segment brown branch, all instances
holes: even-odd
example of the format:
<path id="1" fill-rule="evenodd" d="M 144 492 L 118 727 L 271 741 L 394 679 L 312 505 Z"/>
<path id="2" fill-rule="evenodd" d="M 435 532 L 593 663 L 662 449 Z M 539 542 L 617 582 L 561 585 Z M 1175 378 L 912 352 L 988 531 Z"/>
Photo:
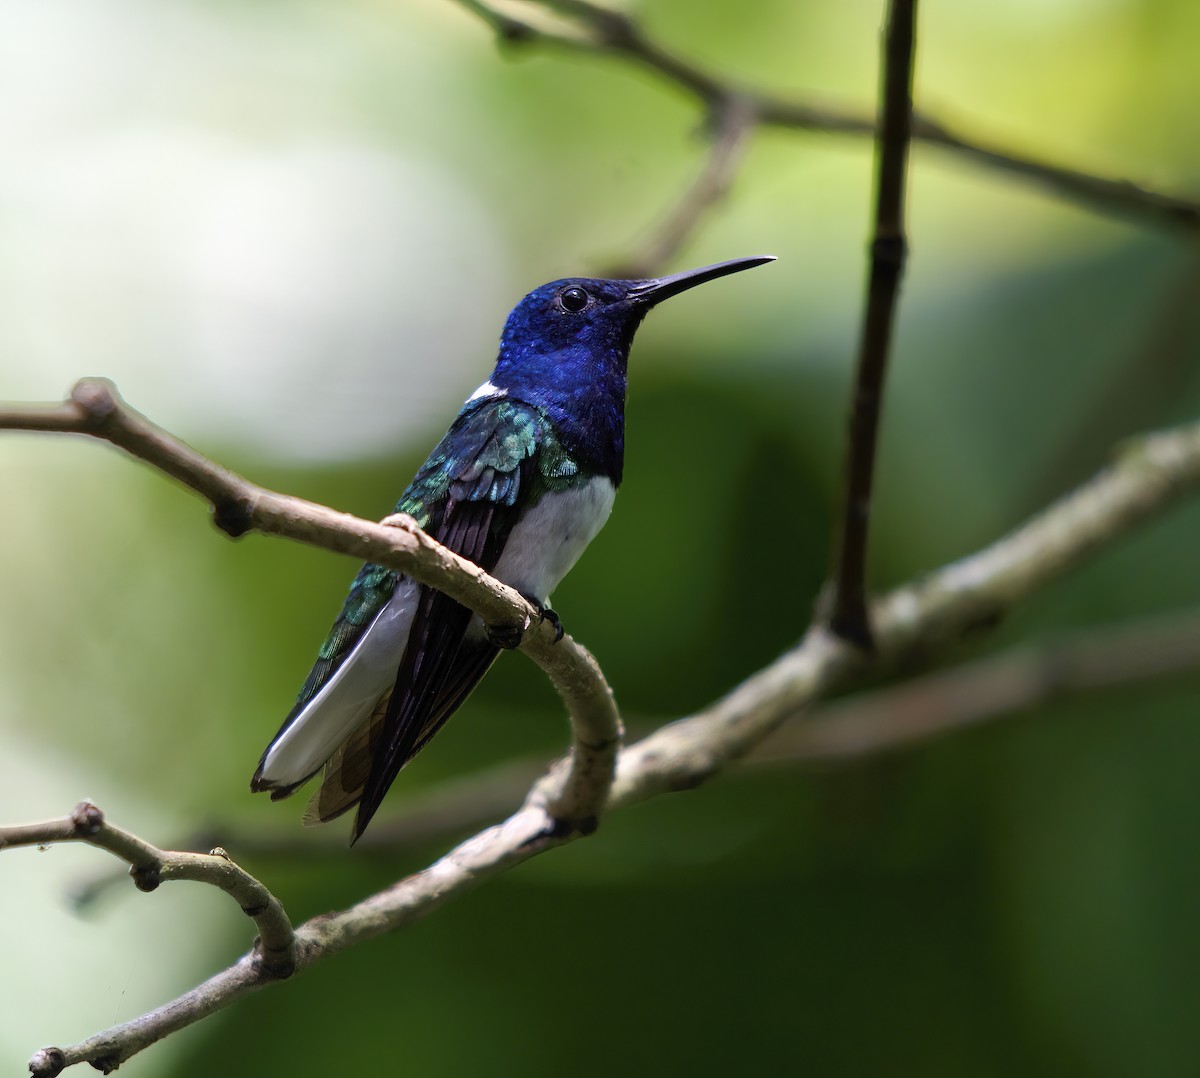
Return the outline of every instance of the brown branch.
<path id="1" fill-rule="evenodd" d="M 1200 609 L 1104 629 L 1082 631 L 1035 645 L 1014 648 L 878 690 L 815 705 L 809 714 L 795 714 L 749 750 L 742 763 L 756 768 L 849 763 L 969 730 L 988 722 L 1017 717 L 1046 704 L 1200 675 Z M 455 838 L 496 818 L 516 804 L 543 767 L 541 759 L 530 756 L 450 780 L 414 794 L 403 802 L 403 815 L 372 829 L 355 848 L 393 857 L 398 849 Z M 344 855 L 344 844 L 312 834 L 271 834 L 224 825 L 211 827 L 179 843 L 183 847 L 211 846 L 219 840 L 245 857 L 293 859 Z M 121 880 L 121 874 L 105 872 L 73 889 L 72 900 L 87 906 Z"/>
<path id="2" fill-rule="evenodd" d="M 545 850 L 580 836 L 579 830 L 555 841 L 547 837 L 547 815 L 538 808 L 524 808 L 503 823 L 475 835 L 426 869 L 339 913 L 316 917 L 296 929 L 295 975 L 303 972 L 322 959 L 338 953 L 355 944 L 408 925 L 469 888 Z M 67 1047 L 45 1047 L 34 1054 L 28 1068 L 35 1078 L 53 1078 L 66 1068 L 84 1061 L 107 1073 L 156 1042 L 275 982 L 274 978 L 264 976 L 253 952 L 168 1004 Z"/>
<path id="3" fill-rule="evenodd" d="M 851 761 L 904 748 L 996 720 L 1015 717 L 1052 702 L 1200 674 L 1200 611 L 1190 611 L 1100 631 L 1090 630 L 1038 645 L 1015 648 L 949 669 L 924 675 L 907 682 L 822 705 L 807 722 L 789 722 L 753 748 L 746 761 L 756 764 L 786 765 Z"/>
<path id="4" fill-rule="evenodd" d="M 891 0 L 881 66 L 882 126 L 877 144 L 878 169 L 875 218 L 868 289 L 856 369 L 850 418 L 845 484 L 838 536 L 833 549 L 829 626 L 832 631 L 869 652 L 874 648 L 867 607 L 866 567 L 873 478 L 886 372 L 895 308 L 906 259 L 904 220 L 905 179 L 911 126 L 916 0 Z"/>
<path id="5" fill-rule="evenodd" d="M 69 817 L 27 825 L 0 826 L 0 851 L 27 846 L 45 846 L 65 842 L 81 842 L 107 851 L 130 865 L 129 874 L 140 891 L 152 892 L 163 882 L 186 880 L 210 884 L 229 894 L 258 928 L 260 942 L 252 957 L 265 978 L 286 978 L 294 971 L 296 955 L 294 933 L 289 919 L 281 904 L 263 885 L 233 862 L 223 850 L 216 849 L 210 854 L 164 851 L 108 823 L 96 805 L 86 801 L 77 805 Z"/>
<path id="6" fill-rule="evenodd" d="M 397 806 L 399 814 L 376 823 L 355 843 L 355 855 L 393 859 L 397 850 L 458 839 L 511 813 L 546 769 L 545 756 L 528 756 L 466 774 L 403 795 Z M 240 859 L 301 859 L 309 862 L 314 856 L 343 858 L 347 849 L 344 840 L 329 829 L 270 831 L 219 821 L 185 836 L 176 845 L 182 849 L 200 849 L 222 844 Z M 124 880 L 124 872 L 104 870 L 83 878 L 71 886 L 68 898 L 77 909 L 88 909 Z"/>
<path id="7" fill-rule="evenodd" d="M 987 624 L 1098 549 L 1200 488 L 1200 424 L 1150 436 L 1128 444 L 1116 464 L 994 545 L 885 598 L 875 611 L 876 643 L 883 661 L 893 663 L 938 650 Z M 196 488 L 207 483 L 218 497 L 239 495 L 239 521 L 326 548 L 384 561 L 433 584 L 446 578 L 448 592 L 490 617 L 525 611 L 472 565 L 462 565 L 417 530 L 383 528 L 251 486 L 213 465 L 119 405 L 109 387 L 87 382 L 81 395 L 109 402 L 103 409 L 79 406 L 0 411 L 0 427 L 89 432 L 125 446 Z M 847 686 L 866 665 L 861 651 L 818 627 L 797 647 L 706 710 L 661 729 L 622 753 L 606 805 L 609 810 L 668 791 L 696 786 L 740 757 L 782 722 L 832 690 Z M 558 839 L 548 836 L 548 818 L 536 795 L 507 821 L 468 839 L 434 864 L 344 911 L 311 920 L 296 931 L 296 973 L 356 943 L 408 925 L 461 892 L 545 850 L 579 837 L 578 830 Z M 161 1008 L 67 1048 L 43 1048 L 30 1063 L 34 1074 L 45 1076 L 85 1060 L 109 1069 L 164 1037 L 269 984 L 252 952 L 203 984 Z M 582 682 L 596 692 L 589 670 L 579 667 Z M 574 698 L 577 685 L 566 684 L 566 694 Z"/>
<path id="8" fill-rule="evenodd" d="M 873 137 L 876 132 L 875 118 L 859 110 L 791 101 L 755 91 L 719 77 L 669 52 L 650 39 L 631 17 L 581 0 L 534 0 L 574 21 L 574 31 L 555 26 L 542 26 L 507 15 L 481 0 L 456 0 L 485 20 L 505 44 L 548 47 L 628 59 L 691 94 L 708 112 L 733 94 L 744 99 L 764 126 L 857 137 Z M 1097 212 L 1135 217 L 1159 227 L 1200 235 L 1200 202 L 1158 192 L 1125 179 L 1113 179 L 1050 163 L 959 134 L 944 122 L 918 113 L 913 119 L 912 140 L 947 151 L 976 164 L 1023 179 L 1056 196 L 1082 204 Z"/>
<path id="9" fill-rule="evenodd" d="M 918 114 L 913 137 L 917 141 L 946 150 L 982 165 L 1031 181 L 1054 195 L 1076 201 L 1100 212 L 1140 217 L 1154 225 L 1196 234 L 1200 232 L 1200 202 L 1158 192 L 1127 179 L 1113 179 L 1027 157 L 956 133 L 945 124 Z"/>
<path id="10" fill-rule="evenodd" d="M 395 515 L 378 525 L 316 504 L 261 488 L 202 456 L 125 404 L 109 381 L 90 379 L 78 382 L 69 401 L 59 405 L 10 406 L 0 410 L 0 429 L 86 434 L 103 439 L 159 469 L 209 501 L 215 524 L 234 538 L 254 529 L 397 569 L 426 585 L 439 589 L 479 614 L 489 624 L 517 624 L 527 630 L 520 648 L 544 670 L 566 704 L 572 724 L 573 743 L 567 766 L 538 787 L 539 802 L 553 818 L 591 830 L 604 804 L 623 733 L 613 695 L 592 655 L 568 635 L 555 643 L 555 631 L 521 595 L 426 535 L 409 516 Z"/>
<path id="11" fill-rule="evenodd" d="M 550 674 L 571 710 L 575 740 L 571 765 L 557 770 L 513 817 L 465 842 L 431 866 L 347 910 L 307 922 L 295 933 L 297 973 L 354 944 L 408 924 L 470 887 L 559 843 L 547 837 L 547 811 L 580 821 L 607 801 L 610 808 L 701 782 L 743 755 L 781 722 L 824 694 L 851 683 L 864 667 L 863 654 L 828 632 L 815 628 L 801 645 L 705 711 L 656 732 L 622 755 L 615 785 L 609 786 L 620 727 L 609 691 L 587 653 L 567 640 L 555 650 L 545 626 L 531 625 L 532 608 L 509 590 L 429 539 L 405 517 L 383 527 L 264 490 L 216 466 L 122 406 L 109 386 L 82 382 L 72 402 L 62 406 L 0 413 L 0 426 L 89 434 L 108 439 L 209 498 L 217 524 L 233 536 L 254 528 L 399 569 L 468 605 L 490 621 L 510 620 L 531 629 L 523 646 Z M 1142 439 L 1112 468 L 996 545 L 886 598 L 876 609 L 875 642 L 884 663 L 936 650 L 989 623 L 1067 568 L 1200 486 L 1200 428 L 1190 427 Z M 254 953 L 164 1007 L 66 1049 L 44 1048 L 29 1064 L 35 1075 L 57 1074 L 66 1066 L 85 1060 L 106 1071 L 160 1039 L 269 984 L 260 955 Z M 586 18 L 613 38 L 611 49 L 627 53 L 703 97 L 711 90 L 728 97 L 727 87 L 707 83 L 694 70 L 639 38 L 629 20 L 580 0 L 543 0 L 565 13 Z M 511 40 L 537 40 L 519 21 L 496 17 L 492 23 Z M 863 121 L 826 112 L 816 118 L 830 130 L 854 131 Z M 1125 208 L 1168 215 L 1145 199 L 1116 199 Z M 1188 203 L 1176 222 L 1193 229 L 1200 221 L 1197 208 Z M 134 856 L 155 849 L 120 832 Z M 8 831 L 16 842 L 38 841 L 36 829 Z M 466 0 L 477 13 L 492 11 L 478 0 Z M 1060 175 L 1052 181 L 1056 190 L 1071 190 Z M 1026 172 L 1028 164 L 1009 160 L 1006 166 Z M 978 147 L 957 146 L 959 152 L 984 154 Z"/>
<path id="12" fill-rule="evenodd" d="M 757 119 L 753 107 L 743 97 L 732 95 L 722 101 L 710 121 L 712 144 L 704 167 L 697 179 L 685 192 L 645 249 L 609 272 L 612 277 L 634 279 L 653 276 L 681 250 L 709 212 L 725 198 L 735 179 Z"/>
<path id="13" fill-rule="evenodd" d="M 875 603 L 873 621 L 879 660 L 883 666 L 900 666 L 954 646 L 964 637 L 996 624 L 1010 609 L 1095 552 L 1200 489 L 1200 423 L 1126 442 L 1117 462 L 992 545 L 892 593 Z M 675 722 L 622 751 L 609 804 L 610 808 L 698 784 L 819 698 L 850 685 L 868 664 L 861 650 L 816 627 L 800 646 L 746 680 L 722 700 L 694 716 Z"/>

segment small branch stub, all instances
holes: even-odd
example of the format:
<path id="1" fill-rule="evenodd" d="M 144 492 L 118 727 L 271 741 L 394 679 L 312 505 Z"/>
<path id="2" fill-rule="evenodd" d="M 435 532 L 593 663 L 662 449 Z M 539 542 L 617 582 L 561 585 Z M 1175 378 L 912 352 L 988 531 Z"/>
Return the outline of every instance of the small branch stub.
<path id="1" fill-rule="evenodd" d="M 37 1051 L 31 1059 L 28 1066 L 29 1072 L 36 1078 L 57 1078 L 67 1064 L 65 1053 L 59 1047 L 46 1047 Z"/>
<path id="2" fill-rule="evenodd" d="M 71 813 L 71 819 L 78 834 L 82 837 L 88 837 L 96 835 L 104 823 L 104 816 L 101 810 L 89 801 L 81 801 Z"/>

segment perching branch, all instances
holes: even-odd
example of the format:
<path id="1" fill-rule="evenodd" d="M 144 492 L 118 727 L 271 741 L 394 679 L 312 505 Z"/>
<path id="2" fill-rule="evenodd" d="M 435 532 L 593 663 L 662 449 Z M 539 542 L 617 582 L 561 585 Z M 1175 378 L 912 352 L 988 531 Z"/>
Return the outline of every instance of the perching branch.
<path id="1" fill-rule="evenodd" d="M 1115 464 L 999 542 L 882 599 L 875 611 L 877 662 L 896 666 L 944 648 L 1002 617 L 1009 609 L 1091 554 L 1200 489 L 1200 428 L 1198 424 L 1128 442 Z M 506 596 L 474 566 L 460 565 L 418 529 L 392 530 L 257 488 L 217 467 L 125 408 L 104 383 L 85 383 L 81 396 L 109 402 L 104 409 L 81 405 L 0 411 L 0 427 L 85 432 L 112 440 L 194 487 L 221 496 L 240 495 L 238 521 L 328 549 L 384 560 L 431 581 L 446 579 L 446 591 L 473 604 L 487 616 L 513 615 Z M 706 710 L 665 727 L 621 753 L 606 807 L 610 810 L 663 793 L 696 786 L 741 757 L 779 725 L 830 692 L 852 683 L 869 665 L 861 650 L 818 627 L 798 646 Z M 344 911 L 311 920 L 296 930 L 296 973 L 352 945 L 409 924 L 470 887 L 579 834 L 547 840 L 547 815 L 534 798 L 504 823 L 482 831 L 427 868 Z M 35 1075 L 48 1076 L 85 1059 L 109 1069 L 165 1036 L 277 980 L 265 977 L 253 951 L 208 981 L 161 1008 L 67 1048 L 43 1048 L 30 1064 Z M 603 714 L 602 698 L 586 667 L 579 667 L 579 682 L 564 686 L 574 709 L 580 684 L 591 698 L 580 710 Z"/>
<path id="2" fill-rule="evenodd" d="M 405 514 L 389 517 L 384 524 L 371 523 L 298 498 L 282 495 L 257 486 L 207 459 L 124 404 L 110 381 L 87 378 L 76 385 L 69 400 L 59 405 L 18 406 L 0 410 L 0 429 L 86 434 L 105 440 L 156 467 L 210 502 L 214 523 L 234 538 L 254 529 L 397 569 L 424 584 L 434 586 L 480 615 L 489 624 L 518 624 L 527 631 L 519 647 L 547 673 L 566 706 L 572 723 L 573 743 L 567 768 L 552 781 L 539 785 L 536 798 L 552 818 L 590 829 L 604 804 L 623 732 L 613 696 L 593 656 L 569 636 L 556 643 L 554 629 L 537 621 L 539 614 L 521 595 L 423 533 Z"/>
<path id="3" fill-rule="evenodd" d="M 845 483 L 838 539 L 833 546 L 832 591 L 829 625 L 834 632 L 870 652 L 873 642 L 867 607 L 866 565 L 875 459 L 894 313 L 907 253 L 904 219 L 905 178 L 912 116 L 912 89 L 915 43 L 916 0 L 891 0 L 881 66 L 882 127 L 877 144 L 878 165 L 875 219 L 868 288 L 851 404 Z"/>
<path id="4" fill-rule="evenodd" d="M 786 100 L 739 86 L 671 53 L 652 40 L 630 16 L 581 0 L 533 0 L 563 17 L 566 23 L 534 22 L 516 17 L 483 0 L 458 0 L 459 4 L 485 20 L 503 45 L 549 47 L 605 56 L 618 56 L 641 66 L 692 95 L 711 116 L 732 96 L 744 100 L 760 125 L 856 137 L 873 137 L 876 133 L 876 119 L 860 111 Z M 1034 184 L 1056 196 L 1089 207 L 1092 211 L 1137 218 L 1154 225 L 1194 235 L 1200 234 L 1200 202 L 1165 194 L 1123 179 L 1113 179 L 1043 161 L 959 133 L 944 122 L 919 113 L 913 117 L 912 140 L 942 149 L 986 168 L 1004 172 Z"/>

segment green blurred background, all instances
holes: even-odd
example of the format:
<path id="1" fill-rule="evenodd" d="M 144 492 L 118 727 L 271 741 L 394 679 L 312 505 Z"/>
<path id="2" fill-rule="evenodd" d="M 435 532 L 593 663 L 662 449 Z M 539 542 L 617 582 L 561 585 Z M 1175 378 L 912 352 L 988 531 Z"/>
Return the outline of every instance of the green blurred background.
<path id="1" fill-rule="evenodd" d="M 375 518 L 385 513 L 459 402 L 487 373 L 508 307 L 540 281 L 610 265 L 639 247 L 704 160 L 695 107 L 669 85 L 617 61 L 562 53 L 503 56 L 482 24 L 451 1 L 6 0 L 0 11 L 0 397 L 55 400 L 81 375 L 109 375 L 133 404 L 211 456 L 264 484 Z M 1193 1075 L 1200 1072 L 1196 680 L 1072 703 L 868 764 L 731 776 L 615 815 L 595 837 L 521 867 L 402 934 L 362 947 L 164 1043 L 125 1065 L 130 1075 L 413 1074 Z M 567 626 L 599 656 L 631 723 L 654 724 L 706 703 L 798 639 L 824 571 L 863 275 L 873 152 L 865 141 L 764 130 L 756 136 L 731 198 L 670 269 L 769 250 L 779 263 L 672 301 L 642 329 L 632 362 L 627 477 L 611 524 L 554 598 Z M 55 816 L 90 795 L 120 824 L 164 844 L 214 820 L 295 839 L 302 805 L 251 798 L 247 779 L 306 672 L 355 566 L 334 556 L 255 536 L 233 544 L 210 527 L 199 502 L 111 449 L 63 437 L 0 436 L 0 819 Z M 1062 203 L 1025 184 L 918 146 L 910 184 L 912 246 L 884 430 L 872 576 L 886 587 L 981 546 L 1100 464 L 1116 439 L 1194 416 L 1200 403 L 1200 259 L 1193 241 Z M 1179 193 L 1200 190 L 1200 7 L 1191 0 L 1023 0 L 1005 5 L 925 0 L 919 17 L 918 104 L 983 139 Z M 71 1042 L 171 997 L 243 952 L 248 926 L 225 897 L 184 886 L 146 897 L 121 887 L 81 919 L 63 897 L 102 860 L 93 850 L 6 854 L 0 866 L 0 1056 L 13 1074 L 39 1044 Z M 882 3 L 644 1 L 632 9 L 663 42 L 731 76 L 784 94 L 871 105 Z M 1197 603 L 1199 507 L 1191 506 L 1113 548 L 1014 616 L 988 647 Z M 510 657 L 395 787 L 385 815 L 436 783 L 530 753 L 550 759 L 566 743 L 561 708 L 532 664 Z M 441 853 L 435 842 L 378 859 L 358 853 L 246 859 L 300 919 L 355 901 Z M 764 564 L 790 567 L 765 587 Z"/>

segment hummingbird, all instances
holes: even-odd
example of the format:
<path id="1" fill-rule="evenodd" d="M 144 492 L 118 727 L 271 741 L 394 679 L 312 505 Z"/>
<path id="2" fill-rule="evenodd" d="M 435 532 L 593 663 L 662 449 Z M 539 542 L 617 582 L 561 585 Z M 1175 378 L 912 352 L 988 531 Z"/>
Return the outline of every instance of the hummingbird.
<path id="1" fill-rule="evenodd" d="M 663 277 L 634 280 L 571 278 L 550 282 L 530 292 L 508 315 L 492 375 L 470 397 L 395 506 L 441 543 L 523 594 L 562 637 L 562 624 L 549 604 L 552 592 L 607 521 L 622 477 L 627 364 L 634 333 L 651 307 L 697 285 L 775 260 L 770 255 L 727 261 Z M 273 800 L 289 796 L 324 768 L 323 779 L 305 814 L 305 824 L 326 823 L 357 805 L 351 843 L 361 836 L 400 770 L 420 751 L 470 694 L 503 649 L 517 646 L 521 633 L 488 626 L 465 606 L 393 569 L 366 563 L 354 578 L 349 594 L 290 713 L 260 759 L 250 789 L 270 792 Z"/>

